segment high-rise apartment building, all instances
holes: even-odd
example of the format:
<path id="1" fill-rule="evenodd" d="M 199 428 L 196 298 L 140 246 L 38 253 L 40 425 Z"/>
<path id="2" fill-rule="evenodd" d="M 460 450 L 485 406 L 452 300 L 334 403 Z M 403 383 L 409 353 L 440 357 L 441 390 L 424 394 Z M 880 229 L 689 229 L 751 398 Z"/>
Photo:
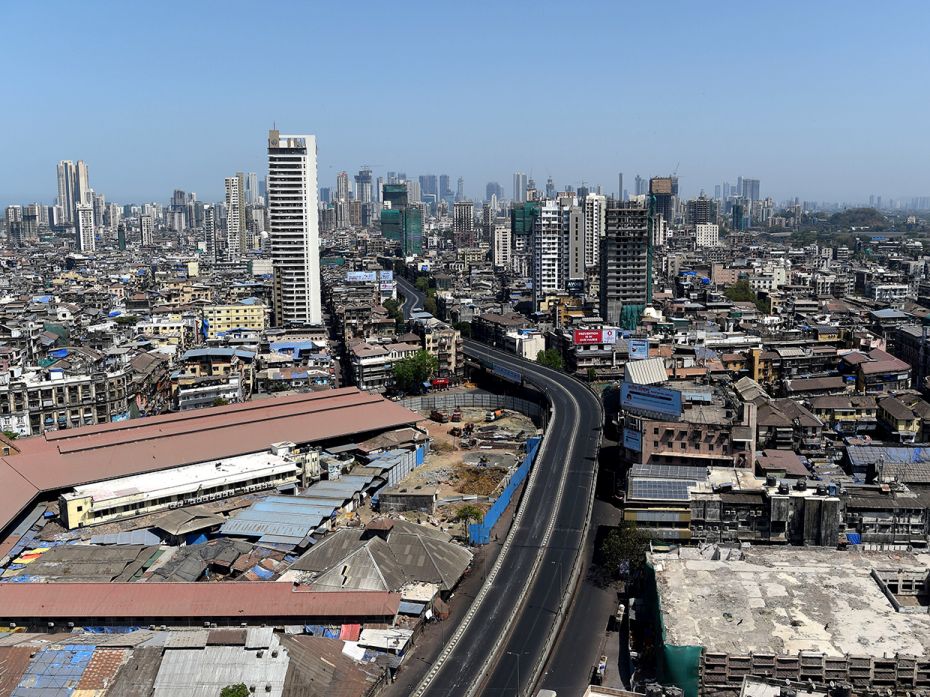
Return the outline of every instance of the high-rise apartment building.
<path id="1" fill-rule="evenodd" d="M 246 204 L 250 206 L 260 205 L 261 195 L 259 191 L 259 187 L 257 173 L 253 172 L 249 172 L 246 176 L 245 183 L 245 188 Z"/>
<path id="2" fill-rule="evenodd" d="M 716 222 L 716 206 L 715 201 L 705 196 L 702 192 L 698 198 L 687 201 L 687 222 L 691 225 L 696 225 L 707 224 Z"/>
<path id="3" fill-rule="evenodd" d="M 75 228 L 76 242 L 78 250 L 84 252 L 93 252 L 95 249 L 95 239 L 94 210 L 92 205 L 84 204 L 76 204 L 75 209 Z"/>
<path id="4" fill-rule="evenodd" d="M 354 178 L 355 184 L 355 196 L 356 200 L 359 204 L 359 224 L 363 226 L 367 226 L 371 224 L 373 205 L 372 178 L 372 174 L 371 170 L 367 168 L 362 168 Z"/>
<path id="5" fill-rule="evenodd" d="M 474 232 L 474 204 L 469 201 L 459 201 L 454 203 L 453 212 L 453 237 L 456 248 L 471 247 L 475 245 Z"/>
<path id="6" fill-rule="evenodd" d="M 274 270 L 273 300 L 275 320 L 278 325 L 322 325 L 319 256 L 319 223 L 317 189 L 317 156 L 315 135 L 282 135 L 276 130 L 270 130 L 268 142 L 269 167 L 267 201 L 270 224 L 270 244 Z"/>
<path id="7" fill-rule="evenodd" d="M 460 202 L 465 199 L 464 188 L 464 180 L 462 176 L 457 179 L 457 185 L 456 190 L 455 201 Z"/>
<path id="8" fill-rule="evenodd" d="M 511 264 L 512 237 L 511 226 L 508 224 L 496 224 L 494 227 L 492 260 L 495 267 L 497 268 L 510 270 Z"/>
<path id="9" fill-rule="evenodd" d="M 586 255 L 585 232 L 585 212 L 583 206 L 575 205 L 569 205 L 563 219 L 567 221 L 567 236 L 566 243 L 567 259 L 566 280 L 584 283 L 586 266 L 585 261 Z M 570 284 L 566 282 L 566 290 L 569 289 Z"/>
<path id="10" fill-rule="evenodd" d="M 438 177 L 434 174 L 430 174 L 426 175 L 420 175 L 418 179 L 420 186 L 421 196 L 426 197 L 432 195 L 438 200 L 439 196 L 439 190 Z"/>
<path id="11" fill-rule="evenodd" d="M 24 206 L 22 214 L 22 244 L 30 244 L 39 241 L 39 226 L 43 224 L 42 220 L 45 207 L 37 203 Z"/>
<path id="12" fill-rule="evenodd" d="M 152 215 L 148 214 L 144 214 L 139 217 L 140 239 L 141 247 L 150 247 L 153 245 L 154 219 Z"/>
<path id="13" fill-rule="evenodd" d="M 644 195 L 644 194 L 648 193 L 647 188 L 647 184 L 646 180 L 637 174 L 634 181 L 634 191 L 636 196 Z"/>
<path id="14" fill-rule="evenodd" d="M 372 173 L 370 169 L 365 168 L 360 170 L 354 178 L 355 184 L 355 197 L 361 204 L 367 204 L 372 202 Z"/>
<path id="15" fill-rule="evenodd" d="M 87 165 L 84 161 L 80 160 L 75 164 L 75 181 L 74 190 L 75 204 L 92 205 L 93 201 L 92 197 L 93 193 L 89 183 L 89 174 Z"/>
<path id="16" fill-rule="evenodd" d="M 600 313 L 605 322 L 631 329 L 635 327 L 645 306 L 652 301 L 652 257 L 650 209 L 639 202 L 623 202 L 608 200 L 605 212 L 605 233 L 601 239 L 600 260 Z"/>
<path id="17" fill-rule="evenodd" d="M 649 193 L 654 197 L 655 201 L 656 214 L 661 215 L 665 221 L 672 225 L 674 218 L 676 205 L 677 187 L 677 178 L 670 176 L 668 177 L 653 177 L 649 182 Z"/>
<path id="18" fill-rule="evenodd" d="M 606 197 L 602 195 L 590 194 L 584 198 L 582 203 L 584 219 L 584 263 L 586 267 L 597 267 L 599 262 L 600 241 L 604 234 L 604 213 L 606 209 Z"/>
<path id="19" fill-rule="evenodd" d="M 520 172 L 518 172 L 513 175 L 513 192 L 512 199 L 514 203 L 524 203 L 527 199 L 527 174 Z"/>
<path id="20" fill-rule="evenodd" d="M 760 180 L 756 179 L 751 179 L 741 178 L 740 195 L 745 199 L 749 201 L 756 201 L 760 200 Z"/>
<path id="21" fill-rule="evenodd" d="M 59 161 L 57 168 L 58 190 L 58 199 L 57 203 L 62 207 L 64 215 L 63 223 L 74 222 L 74 211 L 75 197 L 74 193 L 75 177 L 75 169 L 73 161 Z"/>
<path id="22" fill-rule="evenodd" d="M 534 222 L 532 243 L 534 296 L 537 309 L 540 301 L 548 294 L 565 292 L 568 273 L 567 230 L 567 210 L 557 201 L 547 200 L 541 204 L 538 216 Z"/>
<path id="23" fill-rule="evenodd" d="M 618 186 L 619 186 L 617 194 L 617 200 L 621 202 L 625 200 L 623 184 L 623 173 L 618 173 Z"/>
<path id="24" fill-rule="evenodd" d="M 24 241 L 22 214 L 22 207 L 18 205 L 11 205 L 6 208 L 5 216 L 8 241 L 15 246 L 21 246 Z"/>
<path id="25" fill-rule="evenodd" d="M 58 163 L 57 172 L 58 194 L 58 203 L 63 209 L 65 223 L 76 223 L 76 215 L 75 206 L 79 204 L 93 206 L 94 201 L 93 192 L 89 184 L 89 175 L 88 168 L 85 162 L 80 160 L 75 163 L 69 160 L 63 160 Z M 103 220 L 96 220 L 97 224 L 101 224 Z"/>
<path id="26" fill-rule="evenodd" d="M 699 248 L 706 247 L 715 247 L 719 246 L 719 229 L 718 225 L 710 223 L 704 223 L 695 225 L 695 246 Z"/>
<path id="27" fill-rule="evenodd" d="M 420 202 L 422 200 L 420 188 L 418 181 L 408 181 L 407 184 L 408 202 L 412 203 L 416 202 Z"/>
<path id="28" fill-rule="evenodd" d="M 205 242 L 206 256 L 210 262 L 216 263 L 218 250 L 217 249 L 216 228 L 215 207 L 208 205 L 204 207 L 203 213 L 204 217 L 203 222 L 203 226 Z"/>
<path id="29" fill-rule="evenodd" d="M 237 173 L 236 176 L 225 178 L 226 230 L 226 252 L 229 259 L 236 259 L 247 250 L 247 218 L 245 200 L 245 179 L 243 173 Z"/>
<path id="30" fill-rule="evenodd" d="M 408 201 L 408 186 L 413 182 L 403 182 L 392 184 L 385 184 L 383 189 L 384 207 L 381 212 L 381 229 L 383 237 L 398 242 L 403 256 L 408 256 L 422 253 L 423 213 L 423 205 L 416 202 Z"/>
<path id="31" fill-rule="evenodd" d="M 439 196 L 440 200 L 444 200 L 451 206 L 454 196 L 451 186 L 451 181 L 450 176 L 446 174 L 439 175 Z"/>
<path id="32" fill-rule="evenodd" d="M 486 194 L 485 201 L 491 201 L 492 197 L 496 197 L 498 201 L 504 198 L 503 187 L 497 182 L 489 182 L 486 186 Z"/>
<path id="33" fill-rule="evenodd" d="M 343 171 L 337 174 L 336 201 L 349 201 L 349 180 L 347 172 Z"/>

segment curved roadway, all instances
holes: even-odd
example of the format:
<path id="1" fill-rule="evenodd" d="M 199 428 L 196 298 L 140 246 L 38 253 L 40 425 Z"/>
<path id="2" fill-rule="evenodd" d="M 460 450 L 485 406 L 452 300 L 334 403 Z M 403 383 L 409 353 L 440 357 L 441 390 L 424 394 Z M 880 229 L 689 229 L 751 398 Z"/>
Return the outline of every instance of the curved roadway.
<path id="1" fill-rule="evenodd" d="M 595 463 L 601 435 L 602 417 L 599 401 L 588 388 L 567 375 L 472 341 L 465 341 L 466 355 L 488 363 L 492 362 L 521 372 L 528 381 L 547 394 L 554 411 L 510 534 L 485 585 L 449 643 L 414 694 L 434 696 L 529 695 L 551 649 L 554 627 L 561 605 L 571 600 L 571 571 L 584 546 L 584 538 L 595 481 Z M 422 295 L 402 279 L 398 280 L 405 296 L 404 313 L 423 302 Z"/>

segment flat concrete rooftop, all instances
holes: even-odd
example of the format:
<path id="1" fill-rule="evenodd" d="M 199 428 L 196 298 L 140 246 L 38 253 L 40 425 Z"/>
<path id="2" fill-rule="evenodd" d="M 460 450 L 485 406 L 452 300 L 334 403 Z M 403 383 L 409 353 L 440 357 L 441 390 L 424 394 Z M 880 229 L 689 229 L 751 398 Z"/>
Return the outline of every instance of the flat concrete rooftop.
<path id="1" fill-rule="evenodd" d="M 741 655 L 764 653 L 783 655 L 809 651 L 835 656 L 849 655 L 877 657 L 899 653 L 920 657 L 930 655 L 930 615 L 898 613 L 870 574 L 872 570 L 926 570 L 930 563 L 930 554 L 840 551 L 809 548 L 755 547 L 743 550 L 742 559 L 715 561 L 704 557 L 697 547 L 652 555 L 668 645 L 702 645 L 707 651 Z"/>

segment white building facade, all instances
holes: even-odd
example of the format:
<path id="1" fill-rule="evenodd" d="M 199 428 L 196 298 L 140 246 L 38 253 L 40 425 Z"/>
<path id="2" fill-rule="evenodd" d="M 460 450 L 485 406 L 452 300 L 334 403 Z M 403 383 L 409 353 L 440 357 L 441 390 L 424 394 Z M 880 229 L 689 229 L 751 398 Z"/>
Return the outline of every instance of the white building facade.
<path id="1" fill-rule="evenodd" d="M 268 141 L 268 157 L 267 202 L 269 215 L 271 255 L 274 267 L 274 281 L 273 298 L 276 325 L 322 325 L 319 258 L 319 237 L 316 140 L 314 135 L 282 135 L 276 130 L 271 130 Z"/>

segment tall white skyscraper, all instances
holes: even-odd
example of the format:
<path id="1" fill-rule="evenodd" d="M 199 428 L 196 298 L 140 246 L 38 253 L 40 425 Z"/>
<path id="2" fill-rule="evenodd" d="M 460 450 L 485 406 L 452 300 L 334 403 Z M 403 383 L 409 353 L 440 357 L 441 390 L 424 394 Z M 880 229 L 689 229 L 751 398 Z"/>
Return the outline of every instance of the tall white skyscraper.
<path id="1" fill-rule="evenodd" d="M 527 188 L 527 174 L 520 172 L 516 172 L 513 177 L 513 194 L 512 198 L 513 202 L 518 203 L 526 202 Z"/>
<path id="2" fill-rule="evenodd" d="M 153 243 L 154 219 L 152 215 L 148 214 L 142 214 L 139 219 L 140 237 L 141 247 L 150 247 Z"/>
<path id="3" fill-rule="evenodd" d="M 225 201 L 227 209 L 226 228 L 226 241 L 228 259 L 236 259 L 246 249 L 246 221 L 244 176 L 241 172 L 234 176 L 225 178 Z"/>
<path id="4" fill-rule="evenodd" d="M 58 199 L 57 203 L 62 207 L 65 219 L 60 222 L 74 222 L 74 205 L 75 197 L 74 193 L 75 175 L 75 169 L 73 161 L 60 161 L 57 167 L 58 189 Z"/>
<path id="5" fill-rule="evenodd" d="M 268 141 L 268 157 L 267 202 L 270 225 L 270 243 L 274 272 L 273 303 L 276 325 L 322 325 L 319 258 L 319 236 L 316 139 L 314 135 L 282 135 L 276 130 L 270 130 Z"/>
<path id="6" fill-rule="evenodd" d="M 259 204 L 260 197 L 257 173 L 249 172 L 246 176 L 245 182 L 246 204 L 251 206 Z"/>
<path id="7" fill-rule="evenodd" d="M 80 251 L 85 252 L 93 252 L 95 248 L 94 211 L 92 205 L 80 204 L 75 205 L 75 230 L 77 246 Z"/>
<path id="8" fill-rule="evenodd" d="M 204 220 L 203 224 L 205 240 L 206 254 L 208 260 L 213 263 L 216 263 L 217 259 L 216 230 L 215 210 L 213 206 L 207 205 L 204 208 Z"/>
<path id="9" fill-rule="evenodd" d="M 594 267 L 599 265 L 599 250 L 601 239 L 604 235 L 604 214 L 606 207 L 606 198 L 602 195 L 590 194 L 583 200 L 584 218 L 584 262 L 586 267 Z"/>
<path id="10" fill-rule="evenodd" d="M 74 200 L 76 204 L 89 205 L 93 205 L 93 192 L 90 186 L 88 168 L 84 161 L 79 160 L 75 166 Z"/>

